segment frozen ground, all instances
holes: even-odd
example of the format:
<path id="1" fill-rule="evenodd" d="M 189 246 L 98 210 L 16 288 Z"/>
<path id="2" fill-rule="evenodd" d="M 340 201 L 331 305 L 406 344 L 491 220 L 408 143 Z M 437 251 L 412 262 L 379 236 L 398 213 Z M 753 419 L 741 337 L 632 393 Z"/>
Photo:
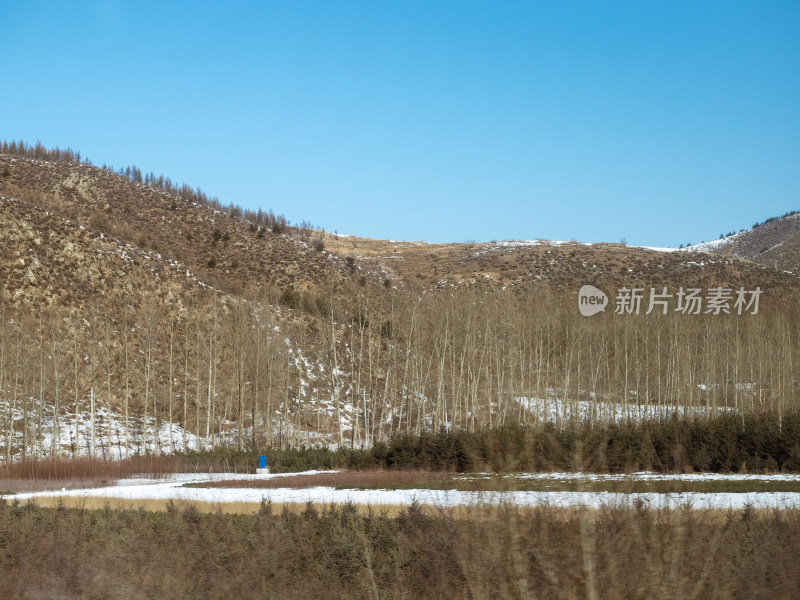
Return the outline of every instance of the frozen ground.
<path id="1" fill-rule="evenodd" d="M 42 411 L 41 425 L 34 431 L 32 426 L 28 439 L 27 455 L 36 457 L 55 455 L 77 457 L 87 456 L 115 460 L 146 454 L 169 454 L 176 451 L 208 450 L 220 446 L 236 447 L 239 433 L 235 422 L 227 420 L 214 424 L 220 431 L 207 438 L 183 429 L 179 424 L 132 415 L 126 419 L 124 415 L 102 405 L 99 397 L 93 426 L 90 411 L 73 412 L 63 411 L 56 426 L 49 406 Z M 638 403 L 635 392 L 629 392 L 629 402 L 624 404 L 585 392 L 592 400 L 564 400 L 556 389 L 547 389 L 543 397 L 518 396 L 514 400 L 537 421 L 557 424 L 571 420 L 607 422 L 638 422 L 650 419 L 720 414 L 734 409 L 722 407 L 692 407 Z M 335 431 L 336 408 L 333 398 L 321 395 L 315 386 L 317 381 L 326 376 L 324 364 L 311 362 L 298 349 L 288 348 L 296 367 L 304 375 L 300 378 L 299 393 L 304 402 L 309 401 L 311 410 L 319 409 Z M 337 447 L 330 441 L 337 438 L 336 434 L 326 435 L 306 429 L 296 429 L 292 423 L 279 423 L 281 417 L 279 412 L 270 423 L 259 421 L 260 430 L 271 426 L 274 436 L 284 436 L 296 445 Z M 14 459 L 21 458 L 24 439 L 21 426 L 25 420 L 21 405 L 14 408 L 0 399 L 0 414 L 18 423 L 13 435 Z M 351 403 L 342 402 L 341 429 L 349 437 L 356 411 Z M 736 383 L 737 389 L 746 393 L 758 394 L 756 383 Z M 31 398 L 27 421 L 32 422 L 39 409 L 38 400 Z M 413 394 L 415 402 L 427 403 L 431 401 L 420 392 L 406 389 L 405 394 Z M 0 435 L 0 455 L 4 455 L 8 439 L 7 434 Z M 342 398 L 352 393 L 351 387 L 340 384 L 339 394 Z M 243 431 L 245 439 L 250 439 L 253 430 L 247 426 Z M 386 410 L 387 419 L 392 419 L 392 413 Z M 700 384 L 700 389 L 705 390 L 711 387 Z"/>
<path id="2" fill-rule="evenodd" d="M 25 493 L 5 496 L 7 500 L 25 500 L 38 497 L 88 497 L 130 500 L 135 505 L 135 501 L 148 499 L 193 501 L 214 503 L 271 501 L 275 503 L 293 502 L 338 503 L 348 502 L 379 507 L 385 505 L 408 505 L 415 501 L 427 505 L 443 507 L 507 503 L 519 505 L 582 506 L 597 508 L 603 506 L 628 505 L 635 501 L 640 501 L 653 507 L 672 507 L 688 505 L 694 508 L 739 509 L 749 506 L 756 508 L 777 508 L 800 507 L 800 493 L 784 492 L 707 493 L 688 492 L 672 494 L 550 491 L 480 492 L 420 489 L 400 490 L 371 490 L 337 489 L 331 487 L 259 489 L 255 488 L 205 488 L 183 487 L 188 483 L 199 483 L 212 481 L 278 478 L 294 474 L 256 475 L 228 474 L 179 474 L 164 478 L 146 478 L 122 480 L 115 486 L 85 490 Z M 704 474 L 672 475 L 641 473 L 630 475 L 604 475 L 550 473 L 519 475 L 515 476 L 554 481 L 577 480 L 594 481 L 606 479 L 677 480 L 692 481 L 705 480 L 800 481 L 800 475 L 777 475 L 773 476 Z M 313 474 L 319 471 L 311 471 L 303 474 Z"/>
<path id="3" fill-rule="evenodd" d="M 516 397 L 516 401 L 541 422 L 558 423 L 562 421 L 566 422 L 575 419 L 583 421 L 597 420 L 603 422 L 613 422 L 617 423 L 627 421 L 640 422 L 646 420 L 659 420 L 673 417 L 682 418 L 689 416 L 705 416 L 707 411 L 712 414 L 721 414 L 732 410 L 731 408 L 719 407 L 714 408 L 651 404 L 643 405 L 633 402 L 626 404 L 615 402 L 576 400 L 566 401 L 552 396 L 548 398 L 526 397 Z M 555 391 L 550 391 L 554 396 Z"/>

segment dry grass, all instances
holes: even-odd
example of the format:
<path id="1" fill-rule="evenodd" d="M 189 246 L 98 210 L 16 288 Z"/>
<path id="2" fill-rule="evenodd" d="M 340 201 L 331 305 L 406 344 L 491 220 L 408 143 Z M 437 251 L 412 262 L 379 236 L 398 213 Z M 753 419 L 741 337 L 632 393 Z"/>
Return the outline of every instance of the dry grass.
<path id="1" fill-rule="evenodd" d="M 87 489 L 111 486 L 118 480 L 140 475 L 157 476 L 186 471 L 187 466 L 172 456 L 146 456 L 121 460 L 103 460 L 87 458 L 47 458 L 23 461 L 0 466 L 0 493 L 36 492 L 45 491 Z"/>
<path id="2" fill-rule="evenodd" d="M 45 508 L 77 509 L 82 510 L 142 510 L 148 512 L 184 511 L 194 509 L 203 514 L 255 514 L 263 510 L 264 505 L 260 502 L 213 502 L 155 499 L 130 499 L 84 496 L 33 497 L 29 503 Z M 419 505 L 416 509 L 427 517 L 482 522 L 496 521 L 498 517 L 507 513 L 509 507 L 487 504 L 474 504 L 449 507 L 441 507 L 429 505 Z M 565 523 L 580 518 L 587 518 L 593 523 L 601 522 L 609 508 L 577 507 L 554 507 L 547 507 L 550 518 L 555 522 Z M 301 514 L 311 509 L 320 512 L 342 505 L 314 502 L 277 502 L 269 501 L 270 509 L 275 512 L 287 511 L 292 514 Z M 351 504 L 358 515 L 376 514 L 394 519 L 407 511 L 409 506 L 397 504 Z M 693 509 L 693 513 L 705 523 L 723 524 L 729 520 L 731 511 L 724 509 Z M 519 515 L 524 517 L 533 515 L 543 508 L 534 506 L 516 506 L 512 509 Z M 774 509 L 751 509 L 751 514 L 760 518 L 768 518 Z"/>
<path id="3" fill-rule="evenodd" d="M 694 511 L 686 508 L 662 510 L 606 507 L 596 511 L 540 507 L 522 510 L 515 507 L 426 511 L 417 506 L 402 508 L 396 516 L 369 508 L 364 512 L 351 505 L 261 505 L 255 514 L 225 514 L 224 508 L 170 503 L 157 511 L 127 506 L 115 511 L 105 500 L 101 510 L 91 510 L 87 502 L 73 510 L 62 504 L 53 509 L 0 502 L 0 598 L 234 598 L 538 598 L 542 599 L 613 598 L 795 599 L 800 593 L 800 511 Z"/>
<path id="4" fill-rule="evenodd" d="M 154 499 L 146 499 L 132 500 L 128 499 L 84 496 L 60 496 L 58 497 L 39 497 L 31 499 L 30 503 L 46 508 L 61 508 L 87 510 L 143 510 L 149 512 L 165 512 L 176 509 L 184 512 L 191 507 L 204 514 L 254 514 L 262 510 L 262 502 L 212 502 Z M 278 512 L 287 511 L 294 514 L 299 514 L 308 510 L 310 506 L 319 512 L 331 506 L 323 503 L 293 502 L 270 502 L 272 510 Z M 383 504 L 379 505 L 355 505 L 355 509 L 358 514 L 365 515 L 372 512 L 390 517 L 397 517 L 406 507 L 394 504 Z M 424 512 L 434 516 L 438 509 L 432 508 L 422 508 Z M 472 517 L 477 517 L 478 512 L 466 511 Z"/>
<path id="5" fill-rule="evenodd" d="M 147 456 L 120 460 L 103 460 L 87 458 L 47 458 L 17 462 L 0 467 L 0 481 L 15 480 L 23 481 L 25 480 L 63 482 L 88 481 L 105 482 L 144 473 L 155 475 L 175 473 L 178 469 L 178 461 L 168 456 Z"/>
<path id="6" fill-rule="evenodd" d="M 447 473 L 413 470 L 378 470 L 374 471 L 361 471 L 294 475 L 261 480 L 231 480 L 203 483 L 198 487 L 219 488 L 247 488 L 268 489 L 289 488 L 300 489 L 316 487 L 323 487 L 388 488 L 406 484 L 419 484 L 440 483 L 450 481 L 453 476 Z"/>

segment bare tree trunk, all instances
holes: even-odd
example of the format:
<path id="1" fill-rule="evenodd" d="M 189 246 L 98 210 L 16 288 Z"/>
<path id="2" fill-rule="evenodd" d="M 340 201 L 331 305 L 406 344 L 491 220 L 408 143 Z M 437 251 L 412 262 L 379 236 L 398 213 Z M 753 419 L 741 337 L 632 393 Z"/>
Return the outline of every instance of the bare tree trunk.
<path id="1" fill-rule="evenodd" d="M 94 459 L 95 457 L 96 440 L 95 433 L 95 399 L 94 386 L 90 390 L 90 421 L 91 425 L 90 442 L 90 458 Z"/>
<path id="2" fill-rule="evenodd" d="M 175 321 L 171 320 L 170 324 L 169 339 L 168 370 L 169 379 L 168 384 L 168 415 L 169 437 L 169 443 L 171 451 L 175 452 L 175 442 L 173 432 L 174 431 L 173 402 L 174 362 L 174 347 Z"/>
<path id="3" fill-rule="evenodd" d="M 143 420 L 143 425 L 145 429 L 145 438 L 144 443 L 145 453 L 147 453 L 147 430 L 148 408 L 149 403 L 152 365 L 152 340 L 150 335 L 146 335 L 145 344 L 145 372 L 144 370 L 145 381 L 144 400 L 143 405 L 144 409 Z M 157 444 L 157 424 L 154 417 L 154 444 Z M 155 407 L 155 400 L 153 400 L 154 405 Z"/>
<path id="4" fill-rule="evenodd" d="M 125 457 L 128 458 L 130 454 L 130 447 L 131 442 L 130 437 L 130 393 L 129 348 L 129 337 L 126 323 L 124 342 L 125 368 L 124 384 L 125 386 L 124 397 L 124 408 L 125 430 Z"/>
<path id="5" fill-rule="evenodd" d="M 260 375 L 260 362 L 262 349 L 261 344 L 262 331 L 263 325 L 256 319 L 254 319 L 255 323 L 256 333 L 254 355 L 253 392 L 253 399 L 251 407 L 251 445 L 253 449 L 257 449 L 257 439 L 256 435 L 258 419 L 259 409 Z"/>
<path id="6" fill-rule="evenodd" d="M 215 374 L 216 352 L 217 309 L 216 298 L 214 302 L 213 319 L 213 328 L 209 336 L 209 344 L 208 383 L 208 389 L 206 423 L 206 430 L 205 435 L 207 444 L 211 444 L 210 448 L 213 448 L 213 439 L 211 436 L 211 425 L 214 399 L 215 395 Z"/>
<path id="7" fill-rule="evenodd" d="M 46 377 L 45 358 L 45 347 L 43 325 L 42 320 L 40 316 L 39 323 L 39 391 L 38 395 L 39 401 L 37 413 L 37 420 L 35 440 L 35 455 L 37 458 L 42 456 L 43 452 L 42 444 L 43 438 L 43 432 L 42 432 L 44 417 L 45 393 L 45 381 Z"/>
<path id="8" fill-rule="evenodd" d="M 5 375 L 6 371 L 5 358 L 5 329 L 6 318 L 4 313 L 0 325 L 0 398 L 5 397 Z M 12 429 L 13 425 L 13 416 L 7 399 L 6 401 L 5 422 L 4 432 L 6 437 L 5 450 L 5 455 L 6 464 L 9 465 L 11 461 Z"/>
<path id="9" fill-rule="evenodd" d="M 80 405 L 79 402 L 79 371 L 78 367 L 79 353 L 77 338 L 74 342 L 73 362 L 74 372 L 75 411 L 75 424 L 74 437 L 72 445 L 72 453 L 74 459 L 76 449 L 79 442 Z"/>
<path id="10" fill-rule="evenodd" d="M 339 393 L 339 368 L 337 354 L 336 327 L 334 319 L 334 310 L 332 298 L 329 303 L 329 312 L 331 332 L 331 349 L 332 365 L 330 369 L 331 377 L 331 382 L 338 429 L 339 445 L 343 447 L 344 443 L 342 420 L 342 416 Z"/>
<path id="11" fill-rule="evenodd" d="M 183 392 L 183 413 L 182 424 L 183 428 L 182 443 L 182 448 L 185 453 L 187 450 L 187 433 L 189 428 L 188 417 L 188 400 L 189 358 L 189 344 L 188 335 L 185 335 L 184 340 Z"/>
<path id="12" fill-rule="evenodd" d="M 53 422 L 51 436 L 51 442 L 50 455 L 55 456 L 58 452 L 60 455 L 61 433 L 60 408 L 60 375 L 59 370 L 61 355 L 61 347 L 54 338 L 52 344 L 53 368 Z M 0 388 L 2 388 L 2 362 L 0 362 Z"/>

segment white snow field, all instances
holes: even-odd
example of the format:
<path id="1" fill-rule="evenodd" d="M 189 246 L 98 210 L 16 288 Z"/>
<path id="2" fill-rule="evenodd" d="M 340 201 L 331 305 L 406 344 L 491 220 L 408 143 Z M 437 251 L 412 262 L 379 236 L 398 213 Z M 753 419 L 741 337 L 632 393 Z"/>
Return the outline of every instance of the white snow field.
<path id="1" fill-rule="evenodd" d="M 555 491 L 478 492 L 468 491 L 419 489 L 387 490 L 336 489 L 332 487 L 259 489 L 255 488 L 207 488 L 183 487 L 190 483 L 232 480 L 260 480 L 290 476 L 298 473 L 259 475 L 193 473 L 174 475 L 162 478 L 143 478 L 120 480 L 117 485 L 92 489 L 21 493 L 3 496 L 8 501 L 47 497 L 86 497 L 130 500 L 134 505 L 137 500 L 151 499 L 214 503 L 271 501 L 275 503 L 352 503 L 377 507 L 388 505 L 408 506 L 413 502 L 438 507 L 471 506 L 506 504 L 524 506 L 547 505 L 551 506 L 599 508 L 605 506 L 626 506 L 641 502 L 654 508 L 689 506 L 696 509 L 789 508 L 800 507 L 800 493 L 792 492 L 701 493 L 697 492 L 669 493 L 630 493 Z M 744 480 L 756 482 L 773 481 L 800 481 L 800 475 L 732 475 L 710 474 L 669 475 L 650 473 L 637 473 L 630 475 L 599 475 L 575 473 L 516 474 L 515 476 L 549 481 L 556 485 L 561 481 L 603 481 L 623 479 L 677 481 Z M 309 471 L 301 474 L 316 474 L 322 471 Z"/>

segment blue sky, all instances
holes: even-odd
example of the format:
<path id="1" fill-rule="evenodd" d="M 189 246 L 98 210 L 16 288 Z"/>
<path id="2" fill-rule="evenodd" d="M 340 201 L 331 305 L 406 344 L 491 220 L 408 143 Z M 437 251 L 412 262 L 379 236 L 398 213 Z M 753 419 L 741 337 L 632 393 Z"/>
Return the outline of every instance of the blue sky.
<path id="1" fill-rule="evenodd" d="M 800 6 L 799 2 L 432 2 L 163 2 L 3 2 L 0 6 L 0 137 L 75 149 L 97 164 L 132 165 L 204 190 L 224 203 L 273 210 L 294 222 L 306 220 L 327 230 L 379 238 L 451 242 L 539 238 L 668 246 L 709 239 L 800 207 Z"/>

